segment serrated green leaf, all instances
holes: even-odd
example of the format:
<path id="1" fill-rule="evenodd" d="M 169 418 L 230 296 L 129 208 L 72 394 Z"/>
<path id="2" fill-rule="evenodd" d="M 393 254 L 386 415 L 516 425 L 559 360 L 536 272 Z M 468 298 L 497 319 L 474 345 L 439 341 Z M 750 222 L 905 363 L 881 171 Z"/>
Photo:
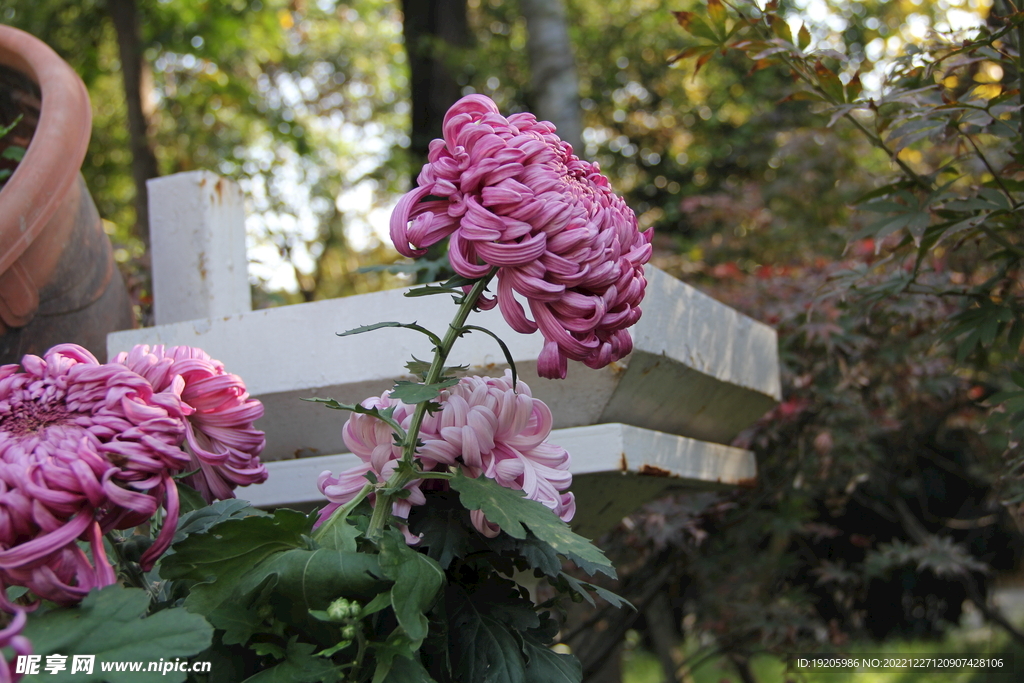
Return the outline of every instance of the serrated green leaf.
<path id="1" fill-rule="evenodd" d="M 297 636 L 291 638 L 284 653 L 284 661 L 268 669 L 262 671 L 246 679 L 243 683 L 332 683 L 340 679 L 338 667 L 329 660 L 313 654 L 317 647 L 311 644 L 297 642 Z"/>
<path id="2" fill-rule="evenodd" d="M 343 551 L 326 548 L 320 548 L 315 550 L 293 549 L 275 553 L 256 565 L 238 582 L 237 591 L 240 595 L 252 595 L 263 585 L 267 585 L 275 594 L 283 596 L 309 609 L 324 609 L 337 598 L 343 597 L 351 599 L 368 600 L 387 588 L 389 582 L 384 579 L 377 555 L 364 553 Z"/>
<path id="3" fill-rule="evenodd" d="M 247 501 L 239 499 L 225 499 L 199 508 L 180 517 L 173 543 L 177 543 L 192 534 L 204 533 L 213 526 L 229 519 L 251 517 L 265 517 L 269 514 L 262 510 L 252 507 Z"/>
<path id="4" fill-rule="evenodd" d="M 89 593 L 79 606 L 54 609 L 30 617 L 22 634 L 32 642 L 34 654 L 45 656 L 51 654 L 96 656 L 92 674 L 70 673 L 70 666 L 64 671 L 53 674 L 45 672 L 23 677 L 23 683 L 59 682 L 64 683 L 140 683 L 160 681 L 180 683 L 186 679 L 186 672 L 170 672 L 166 675 L 156 672 L 105 672 L 101 670 L 101 663 L 128 661 L 150 661 L 183 659 L 196 655 L 210 646 L 214 629 L 201 617 L 179 608 L 166 609 L 147 617 L 150 599 L 145 590 L 125 588 L 116 584 Z"/>
<path id="5" fill-rule="evenodd" d="M 587 582 L 581 581 L 564 572 L 559 572 L 559 577 L 567 583 L 569 587 L 583 597 L 590 605 L 595 606 L 595 602 L 589 594 L 590 590 L 597 594 L 615 608 L 629 607 L 635 611 L 635 607 L 627 600 L 618 595 L 613 592 L 591 583 Z"/>
<path id="6" fill-rule="evenodd" d="M 240 580 L 255 566 L 273 554 L 305 546 L 310 527 L 306 515 L 286 509 L 279 509 L 271 516 L 229 519 L 212 526 L 204 533 L 191 535 L 173 546 L 175 553 L 162 558 L 159 564 L 160 575 L 166 579 L 195 581 L 185 604 L 192 611 L 207 615 L 233 596 Z"/>
<path id="7" fill-rule="evenodd" d="M 430 362 L 419 360 L 414 356 L 411 361 L 407 362 L 405 366 L 410 373 L 410 374 L 417 375 L 424 379 L 431 366 Z"/>
<path id="8" fill-rule="evenodd" d="M 582 569 L 590 574 L 599 571 L 611 577 L 615 577 L 615 571 L 603 552 L 586 539 L 576 534 L 550 510 L 540 503 L 525 498 L 523 492 L 506 488 L 491 479 L 466 477 L 460 468 L 449 481 L 451 488 L 459 492 L 462 505 L 470 510 L 482 510 L 490 521 L 500 526 L 503 531 L 518 539 L 526 538 L 528 528 L 539 539 L 550 544 L 556 551 L 572 560 Z"/>
<path id="9" fill-rule="evenodd" d="M 221 605 L 207 617 L 211 624 L 224 632 L 221 637 L 221 641 L 226 645 L 238 644 L 243 646 L 258 629 L 263 620 L 259 615 L 256 607 L 229 601 Z"/>
<path id="10" fill-rule="evenodd" d="M 405 438 L 405 434 L 404 430 L 393 418 L 393 414 L 395 410 L 395 405 L 381 410 L 377 407 L 367 408 L 359 404 L 343 404 L 332 398 L 324 398 L 315 397 L 301 399 L 308 402 L 319 403 L 330 409 L 340 410 L 372 416 L 383 421 L 389 425 L 399 437 L 400 440 Z"/>
<path id="11" fill-rule="evenodd" d="M 797 42 L 798 46 L 801 50 L 805 50 L 810 44 L 811 40 L 811 36 L 805 24 L 801 24 L 798 34 L 798 40 Z"/>
<path id="12" fill-rule="evenodd" d="M 355 552 L 357 548 L 357 539 L 361 535 L 361 531 L 344 517 L 333 513 L 314 533 L 314 540 L 321 546 L 325 548 L 349 552 Z"/>
<path id="13" fill-rule="evenodd" d="M 524 651 L 528 659 L 526 670 L 526 679 L 531 683 L 580 683 L 582 679 L 582 665 L 574 655 L 556 653 L 548 647 L 538 642 L 527 634 L 523 639 L 524 645 Z"/>
<path id="14" fill-rule="evenodd" d="M 415 322 L 411 323 L 402 323 L 391 321 L 386 322 L 380 322 L 351 329 L 341 333 L 337 333 L 337 336 L 342 337 L 355 335 L 384 328 L 403 328 L 417 331 L 427 336 L 435 346 L 441 346 L 441 339 L 431 331 L 419 325 Z"/>
<path id="15" fill-rule="evenodd" d="M 474 532 L 464 522 L 462 518 L 466 513 L 461 506 L 455 507 L 444 506 L 444 493 L 431 495 L 430 505 L 432 514 L 410 515 L 410 530 L 421 537 L 420 546 L 427 550 L 429 555 L 444 569 L 448 569 L 453 559 L 465 557 L 473 546 Z"/>
<path id="16" fill-rule="evenodd" d="M 445 581 L 445 573 L 435 560 L 408 547 L 401 535 L 395 531 L 389 531 L 380 540 L 380 571 L 395 583 L 391 588 L 391 603 L 399 623 L 416 647 L 425 639 L 428 633 L 428 620 L 425 614 L 434 602 Z"/>
<path id="17" fill-rule="evenodd" d="M 458 384 L 459 380 L 455 377 L 432 384 L 424 384 L 405 381 L 398 381 L 391 390 L 390 397 L 402 401 L 407 404 L 414 404 L 426 401 L 430 401 L 438 397 L 444 389 Z"/>
<path id="18" fill-rule="evenodd" d="M 525 658 L 520 647 L 520 637 L 508 625 L 492 617 L 482 610 L 488 605 L 476 603 L 462 587 L 453 586 L 447 597 L 450 624 L 451 658 L 453 671 L 456 680 L 502 683 L 528 683 Z"/>

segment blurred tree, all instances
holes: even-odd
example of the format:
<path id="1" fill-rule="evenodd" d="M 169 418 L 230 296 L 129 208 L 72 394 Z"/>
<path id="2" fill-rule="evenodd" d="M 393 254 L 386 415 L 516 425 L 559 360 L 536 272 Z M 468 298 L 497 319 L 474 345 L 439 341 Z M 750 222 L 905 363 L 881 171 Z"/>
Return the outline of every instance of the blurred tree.
<path id="1" fill-rule="evenodd" d="M 135 187 L 134 205 L 136 214 L 135 236 L 145 244 L 149 244 L 148 221 L 148 194 L 146 188 L 146 181 L 159 175 L 156 158 L 150 140 L 151 119 L 155 105 L 152 90 L 152 72 L 145 59 L 140 27 L 138 8 L 135 0 L 107 0 L 108 11 L 116 31 L 124 89 L 132 158 L 132 177 Z"/>
<path id="2" fill-rule="evenodd" d="M 94 136 L 83 172 L 121 249 L 116 253 L 136 286 L 136 295 L 145 308 L 147 301 L 143 235 L 133 234 L 143 177 L 154 173 L 141 146 L 147 128 L 159 174 L 206 168 L 241 182 L 257 215 L 250 227 L 256 262 L 254 272 L 265 283 L 282 262 L 294 264 L 300 298 L 307 299 L 378 287 L 389 275 L 352 276 L 331 266 L 330 276 L 316 273 L 317 264 L 349 263 L 352 250 L 346 239 L 346 227 L 365 223 L 368 211 L 391 196 L 408 175 L 403 148 L 409 105 L 399 94 L 407 83 L 397 10 L 385 0 L 361 0 L 347 5 L 329 0 L 313 3 L 285 0 L 214 3 L 183 0 L 137 3 L 126 0 L 15 0 L 0 10 L 2 20 L 40 36 L 74 66 L 90 89 L 94 107 Z M 145 70 L 151 69 L 153 110 L 146 125 Z M 131 44 L 130 14 L 133 6 L 138 11 L 139 45 Z"/>
<path id="3" fill-rule="evenodd" d="M 560 0 L 520 0 L 520 8 L 526 24 L 527 34 L 527 49 L 531 76 L 529 87 L 531 110 L 539 119 L 554 123 L 562 140 L 566 141 L 579 153 L 583 149 L 578 77 L 572 48 L 569 38 L 565 7 Z"/>
<path id="4" fill-rule="evenodd" d="M 459 68 L 453 64 L 452 55 L 456 50 L 468 50 L 472 44 L 468 26 L 466 0 L 402 0 L 403 32 L 409 61 L 412 116 L 410 151 L 414 159 L 414 174 L 426 161 L 430 141 L 441 137 L 444 116 L 450 106 L 462 96 L 459 80 Z"/>

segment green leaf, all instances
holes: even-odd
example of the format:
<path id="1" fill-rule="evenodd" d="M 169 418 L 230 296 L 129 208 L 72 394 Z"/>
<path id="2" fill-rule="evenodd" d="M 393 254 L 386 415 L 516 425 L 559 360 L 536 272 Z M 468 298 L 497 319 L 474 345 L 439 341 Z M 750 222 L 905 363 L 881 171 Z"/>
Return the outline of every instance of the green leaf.
<path id="1" fill-rule="evenodd" d="M 811 39 L 810 33 L 805 24 L 801 24 L 798 34 L 798 45 L 801 50 L 805 50 L 810 45 Z"/>
<path id="2" fill-rule="evenodd" d="M 595 592 L 603 599 L 615 608 L 629 607 L 635 611 L 636 608 L 627 600 L 613 592 L 591 583 L 587 582 L 581 581 L 564 572 L 559 572 L 559 578 L 565 581 L 569 588 L 573 590 L 583 597 L 590 605 L 595 606 L 595 602 L 589 594 L 589 590 Z"/>
<path id="3" fill-rule="evenodd" d="M 240 595 L 252 595 L 264 585 L 275 593 L 303 606 L 303 611 L 310 609 L 325 609 L 331 602 L 340 597 L 369 600 L 388 587 L 388 582 L 384 580 L 378 556 L 373 554 L 342 551 L 326 548 L 320 548 L 315 550 L 293 549 L 271 555 L 251 569 L 238 583 L 237 590 Z"/>
<path id="4" fill-rule="evenodd" d="M 211 624 L 222 631 L 221 641 L 227 645 L 237 644 L 244 645 L 259 628 L 263 620 L 259 615 L 256 606 L 230 601 L 222 604 L 207 617 Z"/>
<path id="5" fill-rule="evenodd" d="M 451 378 L 434 384 L 424 384 L 405 381 L 398 381 L 390 392 L 390 397 L 402 401 L 407 404 L 413 404 L 436 399 L 444 389 L 458 384 L 459 379 Z"/>
<path id="6" fill-rule="evenodd" d="M 53 682 L 80 683 L 94 682 L 123 683 L 184 681 L 187 674 L 183 672 L 170 672 L 166 675 L 156 672 L 103 672 L 102 663 L 129 661 L 154 662 L 194 656 L 208 648 L 214 631 L 202 617 L 177 608 L 163 610 L 147 617 L 149 597 L 144 590 L 125 588 L 116 584 L 89 593 L 79 606 L 53 609 L 41 614 L 32 614 L 22 634 L 32 642 L 34 654 L 44 655 L 57 654 L 69 656 L 67 670 L 55 674 L 45 673 L 23 677 L 25 683 Z M 93 674 L 70 673 L 71 655 L 96 655 Z"/>
<path id="7" fill-rule="evenodd" d="M 24 116 L 20 113 L 11 123 L 6 126 L 0 125 L 0 138 L 2 138 L 12 131 L 20 122 Z"/>
<path id="8" fill-rule="evenodd" d="M 482 510 L 490 521 L 499 525 L 503 531 L 518 539 L 526 538 L 528 528 L 537 538 L 548 543 L 559 553 L 574 561 L 578 566 L 589 574 L 599 571 L 611 577 L 615 577 L 615 571 L 603 552 L 586 539 L 576 534 L 550 510 L 540 503 L 525 498 L 522 491 L 514 491 L 484 477 L 478 478 L 467 477 L 460 468 L 449 481 L 450 487 L 459 492 L 462 505 L 470 510 Z"/>
<path id="9" fill-rule="evenodd" d="M 410 530 L 421 537 L 420 546 L 428 550 L 429 556 L 436 560 L 443 569 L 448 569 L 453 559 L 465 557 L 474 546 L 474 533 L 463 518 L 466 513 L 463 507 L 444 506 L 446 494 L 454 500 L 455 496 L 449 493 L 439 492 L 430 497 L 430 514 L 410 514 Z"/>
<path id="10" fill-rule="evenodd" d="M 499 345 L 510 367 L 513 383 L 513 391 L 516 391 L 517 372 L 515 363 L 511 353 L 505 342 L 501 339 L 493 332 L 482 327 L 471 325 L 467 325 L 462 327 L 462 331 L 477 331 L 482 332 L 492 337 Z"/>
<path id="11" fill-rule="evenodd" d="M 466 278 L 458 275 L 454 275 L 444 282 L 435 284 L 426 285 L 409 290 L 403 295 L 410 298 L 440 294 L 461 295 L 464 293 L 462 287 L 471 286 L 478 280 Z"/>
<path id="12" fill-rule="evenodd" d="M 483 611 L 489 605 L 485 602 L 477 602 L 461 586 L 456 586 L 448 593 L 452 668 L 456 680 L 495 683 L 528 683 L 525 660 L 520 647 L 520 636 L 506 624 Z"/>
<path id="13" fill-rule="evenodd" d="M 383 610 L 391 605 L 391 597 L 390 590 L 379 594 L 363 607 L 359 615 L 359 620 Z"/>
<path id="14" fill-rule="evenodd" d="M 246 679 L 243 683 L 331 683 L 339 680 L 338 667 L 329 660 L 313 654 L 317 647 L 311 644 L 297 642 L 297 636 L 293 636 L 287 645 L 284 661 L 268 669 L 262 671 Z"/>
<path id="15" fill-rule="evenodd" d="M 373 683 L 383 683 L 389 680 L 390 671 L 403 659 L 412 660 L 418 656 L 417 649 L 402 628 L 395 628 L 384 643 L 370 641 L 370 645 L 373 658 L 377 665 L 372 679 Z M 399 672 L 404 671 L 400 667 Z"/>
<path id="16" fill-rule="evenodd" d="M 357 548 L 357 539 L 361 534 L 361 530 L 347 521 L 347 515 L 343 517 L 338 514 L 334 514 L 314 532 L 314 538 L 319 545 L 325 548 L 349 552 L 355 552 Z"/>
<path id="17" fill-rule="evenodd" d="M 816 61 L 814 67 L 815 72 L 818 80 L 818 85 L 825 94 L 835 102 L 840 103 L 845 102 L 845 90 L 843 84 L 835 73 L 820 61 Z"/>
<path id="18" fill-rule="evenodd" d="M 275 553 L 305 546 L 309 525 L 306 515 L 286 509 L 279 509 L 271 516 L 230 519 L 210 527 L 206 533 L 191 535 L 173 546 L 175 553 L 160 560 L 160 575 L 166 579 L 187 579 L 198 583 L 192 587 L 185 604 L 192 611 L 208 615 L 233 596 L 240 580 L 259 563 Z"/>
<path id="19" fill-rule="evenodd" d="M 380 542 L 380 571 L 388 578 L 395 582 L 391 589 L 391 603 L 399 623 L 417 649 L 428 634 L 428 620 L 425 614 L 433 604 L 439 591 L 446 581 L 444 572 L 435 560 L 408 547 L 400 533 L 391 530 L 383 536 Z"/>
<path id="20" fill-rule="evenodd" d="M 28 592 L 28 589 L 22 586 L 11 586 L 6 588 L 6 596 L 8 601 L 12 601 L 16 600 L 24 595 Z"/>
<path id="21" fill-rule="evenodd" d="M 381 420 L 388 424 L 398 436 L 400 440 L 404 440 L 405 436 L 405 431 L 392 417 L 396 407 L 394 406 L 381 410 L 376 407 L 370 408 L 366 408 L 360 404 L 343 404 L 332 398 L 323 398 L 316 397 L 312 398 L 303 398 L 304 401 L 318 403 L 322 404 L 331 409 L 347 411 L 371 416 Z"/>
<path id="22" fill-rule="evenodd" d="M 419 661 L 415 659 L 409 659 L 402 657 L 396 657 L 391 660 L 390 666 L 386 674 L 383 678 L 382 683 L 435 683 L 427 671 Z"/>
<path id="23" fill-rule="evenodd" d="M 17 162 L 20 162 L 23 158 L 26 152 L 26 148 L 17 145 L 13 145 L 4 149 L 0 154 L 0 158 Z"/>
<path id="24" fill-rule="evenodd" d="M 181 514 L 185 514 L 206 507 L 207 503 L 195 489 L 183 483 L 179 480 L 176 484 L 180 501 L 181 509 Z"/>
<path id="25" fill-rule="evenodd" d="M 245 500 L 235 499 L 219 500 L 194 510 L 182 516 L 179 520 L 173 543 L 178 543 L 188 536 L 194 534 L 203 533 L 213 526 L 229 519 L 243 518 L 251 516 L 256 517 L 265 517 L 269 514 L 252 506 Z M 179 491 L 183 487 L 179 484 Z"/>
<path id="26" fill-rule="evenodd" d="M 791 30 L 787 22 L 782 17 L 772 14 L 767 16 L 773 34 L 780 39 L 792 44 L 794 43 Z"/>
<path id="27" fill-rule="evenodd" d="M 441 346 L 441 339 L 432 332 L 414 322 L 412 323 L 402 323 L 390 321 L 391 322 L 383 322 L 357 327 L 336 335 L 342 337 L 355 335 L 383 328 L 402 328 L 411 329 L 420 332 L 428 337 L 435 346 Z"/>
<path id="28" fill-rule="evenodd" d="M 582 679 L 582 665 L 574 655 L 556 653 L 548 647 L 538 642 L 528 634 L 524 638 L 524 651 L 528 659 L 526 670 L 526 679 L 531 683 L 580 683 Z"/>

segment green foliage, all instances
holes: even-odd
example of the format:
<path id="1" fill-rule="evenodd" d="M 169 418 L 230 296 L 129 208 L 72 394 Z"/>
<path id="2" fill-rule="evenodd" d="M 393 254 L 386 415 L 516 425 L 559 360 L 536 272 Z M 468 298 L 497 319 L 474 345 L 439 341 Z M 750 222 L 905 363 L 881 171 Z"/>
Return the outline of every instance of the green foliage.
<path id="1" fill-rule="evenodd" d="M 26 151 L 24 147 L 16 144 L 10 144 L 7 142 L 0 153 L 0 159 L 6 160 L 16 163 L 21 161 Z M 0 142 L 3 142 L 3 138 L 12 132 L 22 119 L 22 115 L 18 115 L 15 119 L 6 126 L 0 120 Z M 13 174 L 13 168 L 0 168 L 0 187 L 2 187 L 5 181 Z"/>
<path id="2" fill-rule="evenodd" d="M 540 503 L 525 498 L 522 492 L 508 489 L 487 478 L 471 478 L 464 475 L 460 469 L 449 481 L 451 488 L 459 493 L 462 505 L 470 510 L 481 510 L 491 522 L 499 525 L 503 531 L 514 539 L 527 539 L 527 528 L 538 539 L 548 544 L 557 552 L 569 558 L 589 574 L 599 572 L 614 578 L 614 569 L 603 553 L 586 539 L 572 532 L 567 525 L 556 517 Z"/>
<path id="3" fill-rule="evenodd" d="M 194 657 L 207 648 L 211 642 L 212 630 L 204 619 L 181 608 L 171 608 L 149 615 L 150 597 L 142 590 L 113 585 L 91 592 L 78 606 L 66 608 L 53 608 L 34 614 L 22 634 L 32 641 L 33 653 L 44 656 L 54 654 L 66 655 L 81 654 L 97 655 L 92 674 L 71 673 L 70 658 L 66 670 L 53 674 L 46 672 L 24 677 L 23 681 L 89 681 L 115 683 L 127 683 L 131 681 L 184 681 L 186 673 L 103 672 L 100 664 L 105 662 L 173 660 Z"/>
<path id="4" fill-rule="evenodd" d="M 215 7 L 186 0 L 139 3 L 143 57 L 152 77 L 151 91 L 144 93 L 150 137 L 162 174 L 207 168 L 240 182 L 257 213 L 266 217 L 252 235 L 264 251 L 287 262 L 293 258 L 309 264 L 295 270 L 303 300 L 373 289 L 396 280 L 385 274 L 353 275 L 364 259 L 394 259 L 378 246 L 371 246 L 373 257 L 362 257 L 347 243 L 346 226 L 363 220 L 362 211 L 337 198 L 357 187 L 371 190 L 377 204 L 409 176 L 403 149 L 408 107 L 398 96 L 406 81 L 397 8 L 382 0 L 294 3 L 283 0 L 217 3 Z M 71 64 L 88 86 L 94 109 L 94 131 L 83 173 L 103 217 L 109 220 L 120 259 L 141 257 L 143 245 L 135 233 L 130 149 L 118 43 L 106 3 L 101 0 L 13 0 L 0 9 L 0 20 L 39 36 Z M 142 265 L 127 264 L 136 287 Z M 147 304 L 146 291 L 135 292 Z M 284 169 L 293 182 L 282 182 Z M 291 222 L 304 230 L 285 228 Z"/>
<path id="5" fill-rule="evenodd" d="M 1022 162 L 1019 55 L 1024 28 L 1024 15 L 1015 13 L 980 27 L 967 37 L 937 36 L 896 59 L 880 94 L 865 98 L 856 73 L 849 73 L 845 54 L 794 45 L 778 7 L 770 5 L 763 11 L 752 5 L 731 10 L 738 29 L 718 45 L 724 50 L 740 52 L 755 62 L 758 69 L 777 67 L 790 72 L 799 83 L 795 94 L 819 103 L 819 112 L 831 116 L 829 126 L 842 119 L 891 161 L 894 178 L 862 199 L 860 210 L 884 215 L 850 237 L 870 240 L 877 251 L 885 250 L 889 258 L 861 276 L 837 280 L 834 295 L 864 299 L 866 304 L 913 295 L 960 301 L 960 309 L 938 328 L 937 341 L 953 343 L 958 366 L 970 360 L 979 377 L 998 377 L 1019 369 L 1024 325 L 1024 293 L 1020 287 L 1024 249 L 1018 207 L 1024 203 L 1024 194 L 1016 176 Z M 1011 464 L 1023 461 L 1014 435 L 1024 431 L 1024 421 L 1009 421 Z M 951 268 L 942 256 L 965 251 L 972 244 L 972 255 Z M 886 272 L 889 281 L 867 283 L 877 272 Z M 711 17 L 722 13 L 716 1 L 706 9 Z M 971 272 L 971 281 L 964 284 L 962 272 Z M 987 78 L 988 72 L 997 73 L 1002 80 Z M 699 38 L 705 34 L 695 27 L 691 32 Z"/>

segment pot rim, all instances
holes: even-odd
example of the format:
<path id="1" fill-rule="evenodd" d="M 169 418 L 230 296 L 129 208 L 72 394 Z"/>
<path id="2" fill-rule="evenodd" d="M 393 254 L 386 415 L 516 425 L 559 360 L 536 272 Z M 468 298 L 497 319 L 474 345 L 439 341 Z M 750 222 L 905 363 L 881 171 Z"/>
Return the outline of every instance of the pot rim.
<path id="1" fill-rule="evenodd" d="M 40 87 L 42 102 L 38 124 L 25 155 L 0 192 L 0 273 L 6 272 L 40 234 L 77 178 L 86 153 L 91 134 L 92 112 L 86 86 L 72 68 L 44 42 L 25 32 L 9 26 L 0 25 L 0 64 L 22 72 Z"/>

